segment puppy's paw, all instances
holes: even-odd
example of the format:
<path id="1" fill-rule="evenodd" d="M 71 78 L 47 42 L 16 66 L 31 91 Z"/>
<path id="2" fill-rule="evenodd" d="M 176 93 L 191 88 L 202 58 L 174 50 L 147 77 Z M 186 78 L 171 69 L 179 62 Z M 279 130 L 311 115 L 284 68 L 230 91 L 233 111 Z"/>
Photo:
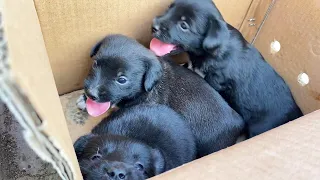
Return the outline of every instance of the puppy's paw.
<path id="1" fill-rule="evenodd" d="M 193 67 L 191 62 L 186 62 L 188 63 L 181 64 L 181 66 L 187 68 L 191 70 L 193 70 Z"/>
<path id="2" fill-rule="evenodd" d="M 187 68 L 188 68 L 189 64 L 187 63 L 183 63 L 185 64 L 180 64 L 180 66 Z"/>
<path id="3" fill-rule="evenodd" d="M 77 100 L 76 104 L 79 109 L 83 111 L 87 110 L 86 109 L 86 99 L 87 99 L 85 95 L 83 93 Z"/>
<path id="4" fill-rule="evenodd" d="M 194 68 L 194 72 L 196 73 L 203 78 L 205 77 L 205 75 L 200 69 L 196 68 Z"/>
<path id="5" fill-rule="evenodd" d="M 86 121 L 87 121 L 89 117 L 88 113 L 84 111 L 79 111 L 79 110 L 75 112 L 74 112 L 71 117 L 72 117 L 72 120 L 77 124 L 84 125 Z"/>

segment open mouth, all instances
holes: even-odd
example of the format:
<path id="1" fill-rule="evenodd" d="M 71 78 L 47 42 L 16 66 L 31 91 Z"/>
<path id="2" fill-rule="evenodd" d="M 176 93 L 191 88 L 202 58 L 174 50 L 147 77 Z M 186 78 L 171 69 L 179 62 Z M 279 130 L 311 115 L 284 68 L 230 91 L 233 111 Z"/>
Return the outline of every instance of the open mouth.
<path id="1" fill-rule="evenodd" d="M 183 50 L 181 46 L 168 43 L 163 42 L 156 38 L 153 38 L 150 43 L 150 50 L 151 50 L 158 56 L 173 55 L 178 54 L 182 52 L 183 52 Z"/>
<path id="2" fill-rule="evenodd" d="M 103 114 L 109 110 L 111 106 L 111 102 L 108 102 L 100 103 L 93 100 L 88 97 L 87 96 L 86 105 L 87 111 L 90 116 L 97 117 Z"/>

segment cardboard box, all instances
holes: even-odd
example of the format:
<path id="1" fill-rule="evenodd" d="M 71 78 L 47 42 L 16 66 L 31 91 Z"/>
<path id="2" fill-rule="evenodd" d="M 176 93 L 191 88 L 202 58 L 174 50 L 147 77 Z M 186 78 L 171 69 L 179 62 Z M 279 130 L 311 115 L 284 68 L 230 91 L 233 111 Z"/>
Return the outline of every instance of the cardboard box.
<path id="1" fill-rule="evenodd" d="M 2 0 L 0 5 L 1 19 L 0 34 L 5 33 L 5 37 L 0 39 L 0 95 L 25 129 L 24 135 L 31 148 L 42 158 L 51 163 L 63 179 L 70 180 L 77 180 L 82 178 L 73 148 L 72 143 L 76 137 L 91 129 L 80 129 L 75 125 L 66 122 L 59 96 L 81 88 L 83 80 L 90 67 L 89 50 L 97 40 L 110 33 L 121 33 L 137 39 L 146 45 L 151 39 L 150 28 L 152 18 L 166 9 L 172 0 L 106 0 L 71 0 L 67 1 L 57 0 L 53 1 L 43 0 Z M 289 85 L 297 102 L 305 114 L 312 113 L 299 119 L 254 138 L 190 163 L 159 176 L 153 179 L 320 179 L 320 111 L 312 112 L 320 108 L 320 79 L 319 70 L 320 48 L 320 2 L 316 0 L 310 0 L 306 2 L 298 0 L 240 0 L 214 0 L 227 21 L 241 30 L 248 41 L 253 42 L 272 66 L 282 75 Z M 276 53 L 271 53 L 270 45 L 275 40 L 281 43 L 281 50 Z M 302 86 L 299 78 L 303 72 L 309 76 L 309 84 Z"/>

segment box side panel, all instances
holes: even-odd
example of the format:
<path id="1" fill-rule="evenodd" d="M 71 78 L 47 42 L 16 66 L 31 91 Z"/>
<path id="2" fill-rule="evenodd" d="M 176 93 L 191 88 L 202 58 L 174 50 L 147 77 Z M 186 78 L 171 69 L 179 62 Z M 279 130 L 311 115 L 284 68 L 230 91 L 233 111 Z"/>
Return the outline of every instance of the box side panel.
<path id="1" fill-rule="evenodd" d="M 53 143 L 58 150 L 61 156 L 65 157 L 73 169 L 75 179 L 81 179 L 80 171 L 69 134 L 59 99 L 46 50 L 34 4 L 33 0 L 18 0 L 14 1 L 10 0 L 4 0 L 4 12 L 5 32 L 8 42 L 9 57 L 14 79 L 23 93 L 25 94 L 35 108 L 37 113 L 43 122 L 42 123 L 38 130 L 45 134 L 48 138 L 49 141 L 44 143 Z M 41 144 L 39 148 L 47 146 Z"/>
<path id="2" fill-rule="evenodd" d="M 159 176 L 151 179 L 158 180 L 186 180 L 203 179 L 226 180 L 230 179 L 261 180 L 289 179 L 292 180 L 317 180 L 320 176 L 320 155 L 319 151 L 320 143 L 320 110 L 285 125 L 261 135 L 216 153 L 195 161 Z"/>
<path id="3" fill-rule="evenodd" d="M 320 78 L 319 74 L 320 62 L 320 0 L 310 0 L 306 2 L 298 0 L 282 0 L 276 2 L 269 16 L 256 40 L 255 45 L 261 52 L 266 59 L 286 81 L 289 85 L 297 102 L 302 109 L 304 113 L 308 113 L 318 109 L 320 109 Z M 309 77 L 309 84 L 302 86 L 298 81 L 298 75 L 305 72 Z M 276 39 L 282 47 L 278 53 L 271 53 L 271 44 Z"/>
<path id="4" fill-rule="evenodd" d="M 156 15 L 160 15 L 168 6 L 172 0 L 112 0 L 76 0 L 60 1 L 34 0 L 39 18 L 46 45 L 47 50 L 57 86 L 59 94 L 63 94 L 81 88 L 83 80 L 89 70 L 91 62 L 89 58 L 89 52 L 91 48 L 98 40 L 111 33 L 120 33 L 137 39 L 147 46 L 151 38 L 151 24 L 152 20 Z M 252 0 L 227 0 L 215 0 L 216 4 L 221 10 L 226 20 L 239 29 L 247 12 Z"/>

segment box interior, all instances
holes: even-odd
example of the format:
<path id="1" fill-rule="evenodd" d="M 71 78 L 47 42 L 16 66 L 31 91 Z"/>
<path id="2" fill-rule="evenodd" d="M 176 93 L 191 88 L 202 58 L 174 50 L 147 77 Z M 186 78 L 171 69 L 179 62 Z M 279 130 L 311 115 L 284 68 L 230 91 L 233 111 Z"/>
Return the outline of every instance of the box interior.
<path id="1" fill-rule="evenodd" d="M 145 45 L 148 45 L 151 39 L 151 24 L 153 17 L 160 14 L 168 7 L 172 0 L 155 0 L 151 1 L 147 0 L 123 0 L 119 1 L 111 0 L 106 1 L 102 0 L 80 1 L 76 0 L 64 1 L 54 1 L 50 2 L 43 0 L 34 0 L 38 15 L 47 51 L 59 94 L 64 94 L 82 88 L 83 80 L 87 73 L 91 63 L 89 56 L 90 49 L 96 42 L 108 34 L 115 33 L 123 34 L 134 38 Z M 227 1 L 221 0 L 216 0 L 217 5 L 221 10 L 226 20 L 236 27 L 240 27 L 250 5 L 252 0 L 241 0 L 243 1 L 231 0 Z"/>
<path id="2" fill-rule="evenodd" d="M 89 57 L 90 50 L 95 43 L 106 35 L 114 33 L 120 33 L 136 39 L 147 47 L 151 39 L 151 22 L 154 17 L 161 14 L 170 4 L 173 0 L 157 0 L 151 2 L 147 0 L 137 1 L 126 0 L 120 1 L 75 1 L 61 2 L 57 1 L 49 3 L 43 0 L 34 0 L 38 15 L 48 55 L 55 81 L 66 118 L 71 138 L 73 142 L 80 136 L 90 132 L 92 127 L 102 120 L 104 116 L 96 118 L 89 117 L 85 124 L 78 124 L 74 122 L 75 117 L 71 117 L 77 109 L 75 105 L 77 98 L 74 94 L 66 94 L 82 88 L 83 81 L 88 72 L 91 67 L 91 61 Z M 220 9 L 226 20 L 239 29 L 243 23 L 244 19 L 253 0 L 238 1 L 234 0 L 229 1 L 217 0 L 215 2 Z M 178 56 L 177 61 L 184 60 L 185 56 Z"/>
<path id="3" fill-rule="evenodd" d="M 153 16 L 161 14 L 173 0 L 136 0 L 109 1 L 95 0 L 88 1 L 78 0 L 61 1 L 29 0 L 4 0 L 3 7 L 11 64 L 14 80 L 31 102 L 39 115 L 44 121 L 41 129 L 62 153 L 72 168 L 74 175 L 71 179 L 82 179 L 71 143 L 79 136 L 88 132 L 102 118 L 89 120 L 85 125 L 79 125 L 64 119 L 64 114 L 71 107 L 70 102 L 74 101 L 79 92 L 66 96 L 58 96 L 81 89 L 83 80 L 91 66 L 89 55 L 90 48 L 100 39 L 110 33 L 120 33 L 134 38 L 147 46 L 151 38 L 150 27 Z M 286 81 L 289 85 L 298 104 L 305 114 L 309 113 L 320 108 L 320 77 L 317 73 L 319 68 L 320 46 L 320 2 L 316 0 L 311 0 L 307 3 L 297 0 L 283 0 L 279 1 L 265 0 L 228 0 L 214 0 L 218 7 L 227 21 L 241 31 L 249 42 L 255 39 L 254 44 L 266 59 Z M 256 146 L 259 151 L 271 145 L 261 145 L 258 141 L 271 141 L 272 138 L 282 139 L 281 132 L 298 133 L 297 128 L 303 126 L 303 120 L 286 127 L 267 133 L 272 135 L 259 137 L 231 148 L 230 153 L 235 155 L 236 161 L 241 161 L 241 152 L 250 147 Z M 298 75 L 305 72 L 309 77 L 309 84 L 302 86 L 298 81 Z M 270 44 L 275 40 L 281 43 L 281 50 L 277 53 L 271 53 Z M 210 167 L 215 166 L 211 157 L 195 162 Z M 222 151 L 213 156 L 221 161 L 229 154 Z M 248 163 L 248 166 L 256 168 L 269 166 L 273 164 L 257 165 Z M 275 150 L 271 152 L 261 151 L 269 158 Z M 255 18 L 255 26 L 250 25 L 250 18 Z M 265 21 L 269 6 L 273 5 L 269 15 Z M 281 156 L 286 152 L 280 151 L 273 156 Z M 283 143 L 293 142 L 290 138 L 285 138 Z M 177 172 L 187 171 L 182 168 Z M 296 145 L 288 143 L 287 147 Z M 297 151 L 302 151 L 303 145 Z M 173 177 L 169 175 L 163 179 Z M 310 129 L 308 124 L 306 131 Z M 203 168 L 209 173 L 209 169 Z M 182 175 L 178 177 L 187 177 Z"/>

